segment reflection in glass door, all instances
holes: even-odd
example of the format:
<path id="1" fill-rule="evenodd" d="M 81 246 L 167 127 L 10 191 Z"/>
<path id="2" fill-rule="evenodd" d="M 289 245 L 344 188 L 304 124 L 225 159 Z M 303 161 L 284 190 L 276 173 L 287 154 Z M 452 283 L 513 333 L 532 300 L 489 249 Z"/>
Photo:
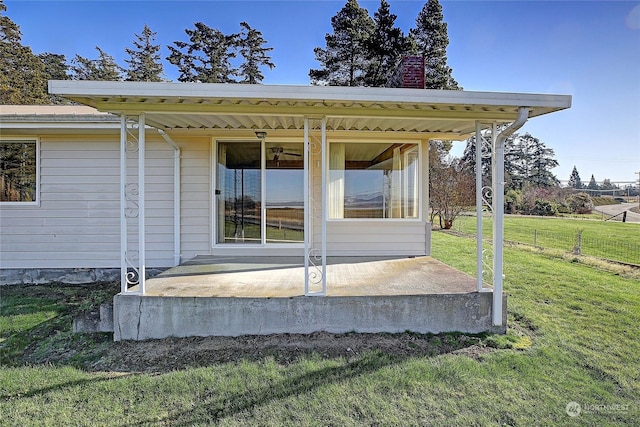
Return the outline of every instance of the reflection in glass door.
<path id="1" fill-rule="evenodd" d="M 261 141 L 253 142 L 219 142 L 217 157 L 217 187 L 215 192 L 217 200 L 217 243 L 241 243 L 245 244 L 262 243 L 261 222 L 262 201 L 261 188 Z"/>
<path id="2" fill-rule="evenodd" d="M 265 221 L 266 243 L 304 243 L 304 227 L 303 148 L 303 143 L 294 143 L 266 142 L 265 147 L 266 164 L 265 179 Z"/>

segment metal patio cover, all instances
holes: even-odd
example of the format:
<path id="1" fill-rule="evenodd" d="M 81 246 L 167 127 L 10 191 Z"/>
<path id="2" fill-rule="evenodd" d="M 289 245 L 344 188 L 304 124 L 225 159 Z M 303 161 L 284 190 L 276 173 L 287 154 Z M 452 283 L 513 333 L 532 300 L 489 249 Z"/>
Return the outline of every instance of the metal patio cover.
<path id="1" fill-rule="evenodd" d="M 305 117 L 314 118 L 326 117 L 326 130 L 394 132 L 413 132 L 426 134 L 427 138 L 461 140 L 470 136 L 476 131 L 475 121 L 505 123 L 516 120 L 519 107 L 529 107 L 529 118 L 571 107 L 571 97 L 566 95 L 484 92 L 390 88 L 233 84 L 76 81 L 49 81 L 49 91 L 79 103 L 94 107 L 99 110 L 116 114 L 135 115 L 145 112 L 146 124 L 165 130 L 204 129 L 303 130 Z"/>

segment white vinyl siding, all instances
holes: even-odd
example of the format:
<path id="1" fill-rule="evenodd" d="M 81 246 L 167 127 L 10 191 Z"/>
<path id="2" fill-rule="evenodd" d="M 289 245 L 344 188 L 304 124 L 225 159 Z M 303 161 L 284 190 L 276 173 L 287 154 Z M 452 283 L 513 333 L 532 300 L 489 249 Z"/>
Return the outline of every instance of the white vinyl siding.
<path id="1" fill-rule="evenodd" d="M 2 206 L 0 218 L 0 268 L 116 268 L 120 266 L 119 153 L 119 136 L 90 135 L 80 136 L 57 135 L 40 138 L 40 206 Z M 151 137 L 147 141 L 146 206 L 147 226 L 147 265 L 153 267 L 172 266 L 173 256 L 173 151 L 162 139 Z"/>
<path id="2" fill-rule="evenodd" d="M 210 137 L 187 138 L 173 137 L 174 141 L 181 146 L 181 247 L 182 261 L 188 260 L 198 255 L 206 255 L 211 253 L 211 214 L 212 210 L 211 191 L 211 178 L 210 165 L 211 159 L 210 146 Z"/>
<path id="3" fill-rule="evenodd" d="M 345 220 L 341 221 L 327 221 L 327 256 L 416 256 L 429 255 L 430 229 L 430 224 L 421 221 L 357 220 Z"/>

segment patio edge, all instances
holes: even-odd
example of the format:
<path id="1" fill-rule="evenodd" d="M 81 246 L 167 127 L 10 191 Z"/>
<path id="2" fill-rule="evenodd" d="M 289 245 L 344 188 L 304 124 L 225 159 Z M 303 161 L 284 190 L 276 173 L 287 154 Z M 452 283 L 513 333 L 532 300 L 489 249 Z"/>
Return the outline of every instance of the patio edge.
<path id="1" fill-rule="evenodd" d="M 117 294 L 114 298 L 114 341 L 158 339 L 173 337 L 265 335 L 283 333 L 296 333 L 307 334 L 319 331 L 334 333 L 396 333 L 408 331 L 419 333 L 438 333 L 449 332 L 480 333 L 484 332 L 505 333 L 507 296 L 503 297 L 503 326 L 492 326 L 492 292 L 475 293 L 381 296 L 300 297 L 280 298 L 166 297 Z"/>

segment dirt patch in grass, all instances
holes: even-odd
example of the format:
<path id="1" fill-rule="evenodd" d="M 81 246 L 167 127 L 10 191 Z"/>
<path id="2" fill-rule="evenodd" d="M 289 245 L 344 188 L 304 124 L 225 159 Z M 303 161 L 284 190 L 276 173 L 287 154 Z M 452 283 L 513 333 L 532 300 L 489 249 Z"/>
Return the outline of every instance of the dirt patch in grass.
<path id="1" fill-rule="evenodd" d="M 454 353 L 475 358 L 481 357 L 493 349 L 483 345 L 481 337 L 459 334 L 427 335 L 410 333 L 388 334 L 333 334 L 325 332 L 317 332 L 309 335 L 297 334 L 276 334 L 264 336 L 172 338 L 137 342 L 130 341 L 116 343 L 96 361 L 86 368 L 91 370 L 108 371 L 162 372 L 225 363 L 237 363 L 243 361 L 258 361 L 270 358 L 281 364 L 286 365 L 314 355 L 324 359 L 358 357 L 367 352 L 378 352 L 394 357 L 430 357 L 447 353 Z"/>

